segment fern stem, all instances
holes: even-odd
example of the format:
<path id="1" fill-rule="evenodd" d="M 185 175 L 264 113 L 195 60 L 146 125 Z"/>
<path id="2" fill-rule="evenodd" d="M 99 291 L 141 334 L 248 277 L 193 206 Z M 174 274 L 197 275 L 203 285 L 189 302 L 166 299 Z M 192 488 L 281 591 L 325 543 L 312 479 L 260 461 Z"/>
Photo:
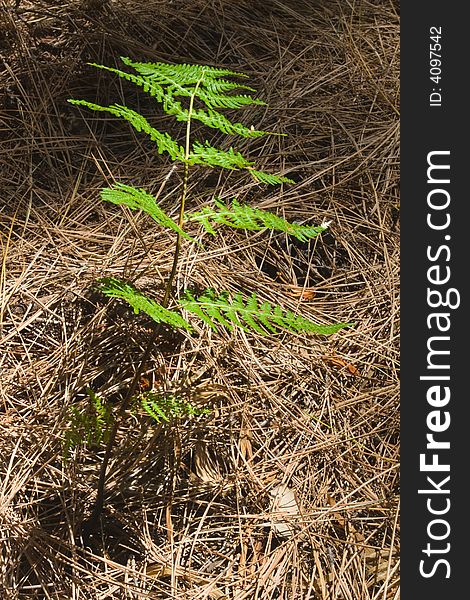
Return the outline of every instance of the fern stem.
<path id="1" fill-rule="evenodd" d="M 171 291 L 177 268 L 181 247 L 182 234 L 178 230 L 176 241 L 172 267 L 165 290 L 165 294 L 162 303 L 163 308 L 167 308 L 170 299 Z M 189 166 L 187 162 L 184 163 L 183 187 L 180 205 L 180 209 L 178 221 L 178 225 L 181 230 L 184 222 L 185 204 L 188 184 L 189 170 Z"/>
<path id="2" fill-rule="evenodd" d="M 194 107 L 194 100 L 198 89 L 204 76 L 204 69 L 200 77 L 195 86 L 193 93 L 191 94 L 188 112 L 188 118 L 186 128 L 184 165 L 183 186 L 180 205 L 178 225 L 181 230 L 183 229 L 185 210 L 185 206 L 188 186 L 189 172 L 190 139 L 191 127 L 191 118 Z M 167 308 L 170 299 L 171 291 L 177 268 L 181 247 L 182 234 L 178 231 L 176 241 L 172 267 L 166 287 L 165 294 L 162 303 L 163 308 Z"/>

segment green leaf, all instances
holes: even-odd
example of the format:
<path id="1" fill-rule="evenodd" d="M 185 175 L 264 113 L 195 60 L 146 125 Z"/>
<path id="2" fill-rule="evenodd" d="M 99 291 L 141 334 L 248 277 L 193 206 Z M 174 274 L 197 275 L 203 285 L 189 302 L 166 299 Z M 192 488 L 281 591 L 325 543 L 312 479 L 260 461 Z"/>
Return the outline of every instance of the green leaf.
<path id="1" fill-rule="evenodd" d="M 166 113 L 175 116 L 177 121 L 181 121 L 186 122 L 190 119 L 195 119 L 200 121 L 207 126 L 213 128 L 230 135 L 238 135 L 248 138 L 269 135 L 269 132 L 259 130 L 249 127 L 247 127 L 240 123 L 231 121 L 218 111 L 211 109 L 206 110 L 200 109 L 193 109 L 190 114 L 190 110 L 182 108 L 181 104 L 168 95 L 166 95 L 162 106 Z"/>
<path id="2" fill-rule="evenodd" d="M 166 391 L 156 391 L 152 390 L 139 395 L 138 399 L 142 407 L 157 423 L 161 423 L 162 421 L 169 422 L 174 419 L 192 415 L 199 415 L 207 413 L 209 409 L 203 408 L 198 408 L 194 406 L 188 401 L 178 394 Z"/>
<path id="3" fill-rule="evenodd" d="M 69 99 L 68 102 L 75 105 L 84 106 L 95 111 L 107 112 L 128 121 L 138 132 L 143 132 L 147 134 L 151 140 L 155 142 L 159 153 L 168 153 L 172 160 L 184 161 L 184 149 L 167 133 L 162 133 L 151 126 L 145 118 L 137 112 L 130 109 L 124 106 L 116 104 L 108 106 L 102 106 L 83 100 L 79 100 Z"/>
<path id="4" fill-rule="evenodd" d="M 133 187 L 122 183 L 117 183 L 111 188 L 105 188 L 101 190 L 101 198 L 106 201 L 118 205 L 123 205 L 128 207 L 133 210 L 142 210 L 150 216 L 160 225 L 164 227 L 169 228 L 178 233 L 185 238 L 194 242 L 195 240 L 175 223 L 160 207 L 153 196 L 149 194 L 142 189 Z"/>
<path id="5" fill-rule="evenodd" d="M 300 315 L 296 315 L 291 311 L 283 311 L 280 306 L 272 306 L 268 301 L 260 304 L 254 292 L 245 302 L 240 294 L 235 295 L 233 301 L 229 300 L 227 293 L 217 295 L 214 290 L 208 289 L 197 298 L 188 290 L 180 301 L 180 306 L 198 316 L 213 329 L 217 329 L 216 322 L 227 328 L 227 321 L 248 331 L 252 329 L 263 335 L 274 333 L 284 330 L 296 333 L 301 332 L 307 332 L 324 335 L 335 333 L 343 328 L 352 326 L 352 323 L 339 323 L 332 325 L 320 325 Z"/>
<path id="6" fill-rule="evenodd" d="M 301 225 L 296 223 L 292 223 L 268 211 L 251 207 L 248 205 L 240 203 L 234 198 L 231 206 L 226 205 L 221 199 L 215 199 L 215 208 L 205 207 L 201 210 L 187 216 L 188 220 L 201 223 L 205 230 L 211 234 L 215 234 L 214 224 L 219 224 L 235 228 L 253 231 L 258 231 L 269 229 L 284 232 L 295 237 L 303 242 L 315 237 L 327 229 L 327 226 L 317 226 Z"/>
<path id="7" fill-rule="evenodd" d="M 228 169 L 246 169 L 252 166 L 253 163 L 245 159 L 240 153 L 235 151 L 231 148 L 227 151 L 220 150 L 210 145 L 207 141 L 203 144 L 197 141 L 193 143 L 192 151 L 189 155 L 188 160 L 188 164 L 198 164 L 213 167 L 220 167 Z"/>
<path id="8" fill-rule="evenodd" d="M 98 281 L 100 291 L 107 296 L 112 298 L 123 299 L 131 306 L 136 314 L 142 311 L 152 318 L 156 323 L 163 322 L 175 328 L 181 328 L 191 332 L 192 329 L 189 323 L 179 314 L 164 307 L 157 302 L 149 298 L 131 285 L 114 278 L 104 278 Z"/>
<path id="9" fill-rule="evenodd" d="M 204 65 L 186 64 L 155 63 L 147 62 L 143 63 L 135 62 L 125 57 L 121 57 L 121 60 L 127 65 L 132 67 L 142 75 L 151 77 L 153 79 L 157 80 L 161 79 L 167 82 L 183 85 L 196 84 L 201 77 L 205 77 L 214 80 L 218 80 L 219 78 L 228 76 L 245 78 L 247 75 L 241 72 Z"/>
<path id="10" fill-rule="evenodd" d="M 270 185 L 274 185 L 284 183 L 295 183 L 295 181 L 287 177 L 283 176 L 276 175 L 252 169 L 250 169 L 250 173 L 254 178 L 258 182 Z"/>
<path id="11" fill-rule="evenodd" d="M 252 97 L 249 93 L 232 94 L 233 90 L 241 89 L 246 92 L 255 91 L 250 87 L 225 79 L 225 77 L 247 77 L 243 73 L 204 65 L 153 63 L 139 63 L 122 56 L 123 63 L 137 72 L 132 73 L 90 62 L 93 67 L 108 71 L 137 85 L 158 101 L 164 112 L 172 116 L 178 121 L 198 120 L 205 125 L 228 135 L 236 135 L 247 138 L 274 134 L 231 120 L 221 113 L 220 109 L 238 109 L 248 105 L 265 105 L 263 101 Z M 194 141 L 189 157 L 185 159 L 184 149 L 169 134 L 158 131 L 139 113 L 119 104 L 104 106 L 83 100 L 68 100 L 73 104 L 87 107 L 92 110 L 107 112 L 128 121 L 137 131 L 146 133 L 156 144 L 159 154 L 168 153 L 172 160 L 186 162 L 191 165 L 199 165 L 229 169 L 249 169 L 252 176 L 258 182 L 273 185 L 283 183 L 294 183 L 290 178 L 254 170 L 253 163 L 231 148 L 226 152 L 213 147 L 207 142 Z M 195 98 L 206 107 L 193 106 L 191 111 L 181 104 L 180 98 Z"/>
<path id="12" fill-rule="evenodd" d="M 133 83 L 143 88 L 143 91 L 154 97 L 160 102 L 163 100 L 164 94 L 164 88 L 156 82 L 140 75 L 136 75 L 114 68 L 94 63 L 88 63 L 90 66 L 113 73 L 124 79 Z"/>

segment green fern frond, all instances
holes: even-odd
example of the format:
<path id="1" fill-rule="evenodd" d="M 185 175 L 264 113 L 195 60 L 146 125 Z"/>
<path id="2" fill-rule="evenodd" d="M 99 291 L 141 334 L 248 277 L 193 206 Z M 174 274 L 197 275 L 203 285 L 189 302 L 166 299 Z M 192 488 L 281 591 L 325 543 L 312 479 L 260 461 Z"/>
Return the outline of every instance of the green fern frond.
<path id="1" fill-rule="evenodd" d="M 160 102 L 162 101 L 165 93 L 164 88 L 156 82 L 140 75 L 135 75 L 118 69 L 95 63 L 88 63 L 90 66 L 113 73 L 124 79 L 133 83 L 143 88 L 143 91 L 156 98 Z"/>
<path id="2" fill-rule="evenodd" d="M 102 106 L 83 100 L 79 100 L 69 99 L 68 102 L 75 105 L 84 106 L 95 111 L 108 112 L 114 115 L 125 119 L 139 132 L 143 131 L 156 143 L 158 152 L 161 154 L 165 152 L 168 153 L 172 160 L 184 161 L 184 150 L 168 133 L 163 133 L 152 127 L 142 115 L 135 111 L 124 106 L 116 104 L 108 106 Z"/>
<path id="3" fill-rule="evenodd" d="M 217 330 L 217 323 L 231 330 L 235 324 L 248 332 L 251 328 L 262 335 L 286 330 L 294 333 L 305 332 L 326 335 L 334 333 L 345 327 L 352 326 L 352 323 L 340 323 L 332 325 L 320 325 L 290 311 L 285 311 L 279 306 L 272 306 L 269 302 L 259 303 L 257 296 L 254 292 L 245 303 L 241 294 L 236 294 L 230 302 L 227 293 L 217 295 L 213 290 L 209 289 L 197 298 L 187 290 L 184 298 L 180 299 L 180 306 L 199 317 L 214 330 Z"/>
<path id="4" fill-rule="evenodd" d="M 270 133 L 263 131 L 247 127 L 240 123 L 231 121 L 220 112 L 210 109 L 206 110 L 200 109 L 193 109 L 190 114 L 189 110 L 183 108 L 180 102 L 176 101 L 168 95 L 165 95 L 164 101 L 162 107 L 167 114 L 175 116 L 176 120 L 186 122 L 190 119 L 194 119 L 198 120 L 207 126 L 219 130 L 224 133 L 231 135 L 238 135 L 247 138 L 264 136 Z"/>
<path id="5" fill-rule="evenodd" d="M 189 85 L 197 83 L 201 78 L 213 80 L 217 81 L 221 78 L 230 76 L 244 78 L 248 76 L 244 73 L 235 71 L 206 65 L 186 64 L 155 63 L 145 62 L 146 63 L 135 62 L 126 57 L 120 57 L 123 63 L 133 68 L 143 76 L 147 76 L 157 81 L 168 82 L 177 82 L 178 85 Z"/>
<path id="6" fill-rule="evenodd" d="M 236 135 L 247 138 L 269 135 L 273 133 L 246 126 L 239 122 L 233 122 L 216 109 L 237 109 L 251 104 L 264 105 L 264 101 L 254 98 L 249 94 L 229 94 L 236 89 L 255 91 L 250 87 L 226 80 L 224 77 L 246 77 L 244 73 L 200 65 L 174 65 L 162 63 L 139 63 L 126 58 L 122 58 L 123 63 L 138 73 L 133 74 L 114 68 L 94 63 L 89 63 L 95 67 L 108 71 L 137 85 L 159 102 L 166 113 L 174 117 L 179 121 L 198 120 L 208 127 L 216 129 L 228 135 Z M 185 161 L 185 150 L 167 133 L 163 133 L 154 128 L 141 114 L 125 106 L 117 104 L 103 106 L 83 100 L 68 99 L 71 104 L 87 107 L 92 110 L 106 112 L 126 120 L 139 132 L 144 132 L 155 142 L 159 153 L 167 153 L 172 160 L 187 162 L 191 165 L 199 165 L 229 169 L 248 169 L 256 181 L 273 185 L 283 183 L 293 183 L 292 179 L 255 170 L 252 163 L 231 148 L 226 152 L 213 147 L 208 143 L 194 142 L 187 161 Z M 198 98 L 207 108 L 184 108 L 178 98 Z"/>
<path id="7" fill-rule="evenodd" d="M 227 92 L 237 90 L 243 90 L 252 92 L 256 92 L 256 90 L 249 86 L 240 84 L 239 82 L 227 80 L 227 79 L 220 78 L 214 79 L 210 78 L 206 80 L 206 86 L 209 91 L 215 96 L 220 95 L 224 92 Z M 253 103 L 261 105 L 266 105 L 266 103 L 259 99 L 255 99 Z M 246 96 L 252 100 L 251 96 Z"/>
<path id="8" fill-rule="evenodd" d="M 219 167 L 233 170 L 236 169 L 247 169 L 253 164 L 242 156 L 239 152 L 234 151 L 231 146 L 228 151 L 222 151 L 210 145 L 207 141 L 203 144 L 197 141 L 192 145 L 192 150 L 188 158 L 188 163 L 194 165 L 198 164 L 206 166 Z"/>
<path id="9" fill-rule="evenodd" d="M 217 86 L 217 82 L 211 82 L 209 79 L 200 91 L 196 92 L 197 97 L 205 103 L 207 107 L 223 109 L 239 109 L 249 105 L 255 105 L 266 106 L 265 102 L 259 99 L 252 98 L 249 94 L 227 95 L 215 93 L 214 90 Z M 250 89 L 252 88 L 245 87 L 245 89 Z M 239 88 L 238 84 L 236 87 Z"/>
<path id="10" fill-rule="evenodd" d="M 216 111 L 210 109 L 218 108 L 227 109 L 238 109 L 248 105 L 266 105 L 262 100 L 252 98 L 249 94 L 228 95 L 221 92 L 241 88 L 254 92 L 252 88 L 224 80 L 214 79 L 210 68 L 201 69 L 199 65 L 167 65 L 160 63 L 155 63 L 151 69 L 145 67 L 145 63 L 135 63 L 127 59 L 122 59 L 125 64 L 137 70 L 141 74 L 136 75 L 114 68 L 94 63 L 88 63 L 97 68 L 111 72 L 143 88 L 143 91 L 156 98 L 158 102 L 162 103 L 163 110 L 168 114 L 176 116 L 177 120 L 187 122 L 189 115 L 189 111 L 184 109 L 174 97 L 181 96 L 190 97 L 194 94 L 198 98 L 208 107 L 208 111 L 200 109 L 192 111 L 191 117 L 201 121 L 207 126 L 218 129 L 228 134 L 236 134 L 246 137 L 254 137 L 266 135 L 270 132 L 259 131 L 244 126 L 240 123 L 234 123 Z M 226 74 L 237 75 L 236 73 L 223 70 Z"/>
<path id="11" fill-rule="evenodd" d="M 275 185 L 283 183 L 295 183 L 295 181 L 287 177 L 283 176 L 276 175 L 252 169 L 250 169 L 250 173 L 254 178 L 258 182 L 270 185 Z"/>
<path id="12" fill-rule="evenodd" d="M 218 295 L 212 289 L 208 289 L 201 295 L 196 298 L 189 290 L 185 292 L 184 297 L 179 300 L 180 307 L 197 316 L 213 330 L 217 330 L 217 324 L 230 330 L 237 326 L 247 331 L 251 329 L 261 334 L 276 333 L 282 330 L 293 332 L 309 332 L 319 334 L 332 334 L 353 323 L 341 323 L 333 325 L 319 325 L 299 315 L 295 315 L 292 311 L 285 311 L 278 305 L 273 306 L 268 302 L 260 304 L 255 292 L 244 302 L 242 295 L 237 293 L 231 302 L 226 292 Z M 135 313 L 144 312 L 157 322 L 163 322 L 175 328 L 182 328 L 192 332 L 192 326 L 178 313 L 165 308 L 155 301 L 147 297 L 132 286 L 114 278 L 104 278 L 99 281 L 99 289 L 108 297 L 123 299 L 133 308 Z"/>
<path id="13" fill-rule="evenodd" d="M 150 216 L 160 225 L 171 229 L 179 234 L 188 240 L 195 241 L 192 237 L 183 230 L 170 218 L 166 214 L 160 207 L 153 196 L 149 194 L 140 188 L 136 188 L 120 183 L 116 183 L 113 188 L 105 188 L 101 190 L 101 198 L 106 201 L 118 205 L 123 205 L 135 210 L 142 210 Z"/>
<path id="14" fill-rule="evenodd" d="M 107 433 L 109 433 L 109 426 L 112 422 L 112 414 L 110 406 L 101 400 L 101 399 L 91 388 L 87 388 L 87 392 L 93 404 L 95 410 L 96 424 L 97 436 L 100 442 L 107 442 Z"/>
<path id="15" fill-rule="evenodd" d="M 187 121 L 189 117 L 189 111 L 182 108 L 180 103 L 174 99 L 179 96 L 188 97 L 194 96 L 203 102 L 209 110 L 198 109 L 193 111 L 191 117 L 199 120 L 210 127 L 216 128 L 228 134 L 236 134 L 246 137 L 255 137 L 269 134 L 269 132 L 259 131 L 244 126 L 240 123 L 233 123 L 225 117 L 213 109 L 237 109 L 250 105 L 267 105 L 263 100 L 253 98 L 250 94 L 232 94 L 222 93 L 239 89 L 255 92 L 255 89 L 219 78 L 221 74 L 233 76 L 244 76 L 244 74 L 226 70 L 197 65 L 171 65 L 156 63 L 150 66 L 142 63 L 134 63 L 128 59 L 123 60 L 126 65 L 133 67 L 142 75 L 142 79 L 137 79 L 136 83 L 143 87 L 147 81 L 149 93 L 159 98 L 158 91 L 153 92 L 153 86 L 166 86 L 166 96 L 160 98 L 165 113 L 177 116 L 177 120 Z M 113 73 L 122 74 L 119 70 L 113 69 Z"/>
<path id="16" fill-rule="evenodd" d="M 163 322 L 175 328 L 182 328 L 188 331 L 192 330 L 190 324 L 179 314 L 164 307 L 155 301 L 149 298 L 132 286 L 115 278 L 102 278 L 98 283 L 100 291 L 107 296 L 112 298 L 123 299 L 133 308 L 135 315 L 142 311 L 151 317 L 156 323 Z"/>
<path id="17" fill-rule="evenodd" d="M 273 213 L 244 204 L 239 203 L 236 199 L 233 199 L 231 207 L 225 205 L 223 201 L 219 199 L 215 199 L 216 208 L 205 207 L 200 211 L 188 215 L 188 220 L 201 223 L 206 231 L 212 234 L 216 233 L 213 224 L 220 224 L 235 228 L 253 231 L 260 231 L 266 229 L 270 229 L 284 232 L 295 237 L 303 242 L 316 236 L 326 230 L 327 226 L 306 226 L 289 222 L 278 216 Z"/>
<path id="18" fill-rule="evenodd" d="M 168 422 L 177 418 L 194 415 L 200 415 L 209 411 L 204 408 L 198 408 L 194 406 L 180 395 L 170 392 L 151 390 L 153 391 L 144 392 L 139 395 L 138 399 L 143 409 L 159 424 L 163 421 Z"/>
<path id="19" fill-rule="evenodd" d="M 111 425 L 113 421 L 112 411 L 110 405 L 105 403 L 93 390 L 87 388 L 87 393 L 89 397 L 89 402 L 84 408 L 80 409 L 74 406 L 69 409 L 68 419 L 69 421 L 62 440 L 62 447 L 64 460 L 67 461 L 71 450 L 83 445 L 88 448 L 107 443 Z"/>
<path id="20" fill-rule="evenodd" d="M 121 117 L 128 121 L 138 132 L 143 131 L 157 144 L 157 149 L 159 153 L 167 152 L 173 160 L 184 161 L 184 149 L 166 133 L 162 133 L 152 127 L 144 117 L 138 113 L 126 107 L 120 105 L 102 106 L 83 100 L 78 100 L 68 99 L 71 104 L 84 106 L 96 111 L 108 112 L 116 116 Z M 253 163 L 245 159 L 240 153 L 235 151 L 231 148 L 227 151 L 220 150 L 210 145 L 207 141 L 203 144 L 195 140 L 192 147 L 192 150 L 188 158 L 188 163 L 194 165 L 198 164 L 200 165 L 230 169 L 246 169 L 250 168 L 250 173 L 254 172 L 251 168 Z"/>
<path id="21" fill-rule="evenodd" d="M 165 86 L 171 95 L 189 97 L 193 95 L 201 100 L 209 108 L 230 108 L 234 109 L 249 105 L 266 105 L 262 100 L 252 98 L 249 94 L 228 95 L 223 93 L 237 89 L 255 92 L 253 88 L 234 82 L 228 81 L 222 78 L 227 76 L 236 77 L 246 77 L 245 74 L 229 70 L 215 68 L 204 65 L 196 65 L 184 64 L 174 65 L 163 63 L 137 63 L 127 58 L 122 58 L 123 63 L 137 71 L 144 82 L 147 81 L 150 87 L 154 85 Z M 114 68 L 113 72 L 127 79 L 132 80 L 123 72 Z M 137 84 L 142 85 L 141 79 Z"/>

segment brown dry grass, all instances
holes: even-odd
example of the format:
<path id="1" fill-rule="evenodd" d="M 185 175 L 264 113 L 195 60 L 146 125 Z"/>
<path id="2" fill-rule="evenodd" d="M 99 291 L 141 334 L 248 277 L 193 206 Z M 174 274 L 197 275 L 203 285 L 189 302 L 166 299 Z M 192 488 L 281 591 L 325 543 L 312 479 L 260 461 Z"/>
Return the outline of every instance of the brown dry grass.
<path id="1" fill-rule="evenodd" d="M 190 599 L 381 600 L 398 598 L 399 505 L 398 444 L 398 110 L 399 24 L 396 4 L 391 1 L 320 2 L 300 1 L 156 0 L 0 0 L 0 213 L 2 252 L 0 283 L 0 447 L 0 588 L 3 599 Z M 117 303 L 108 303 L 91 290 L 98 275 L 126 276 L 158 295 L 171 265 L 172 235 L 152 228 L 146 218 L 97 203 L 98 189 L 114 178 L 157 191 L 169 173 L 161 198 L 166 209 L 175 214 L 182 174 L 153 152 L 148 141 L 118 121 L 80 112 L 66 103 L 68 97 L 121 101 L 149 112 L 149 100 L 106 74 L 85 66 L 88 60 L 110 64 L 121 54 L 142 60 L 207 63 L 244 71 L 269 107 L 248 109 L 239 120 L 286 134 L 239 146 L 268 170 L 281 170 L 299 182 L 284 189 L 263 189 L 242 176 L 197 171 L 191 180 L 191 207 L 206 201 L 214 191 L 311 224 L 332 219 L 331 232 L 309 246 L 287 245 L 282 237 L 234 232 L 204 240 L 204 249 L 184 244 L 177 283 L 233 290 L 256 290 L 260 297 L 306 314 L 320 322 L 355 321 L 356 327 L 326 338 L 283 335 L 268 339 L 242 333 L 214 335 L 203 327 L 196 338 L 166 333 L 157 340 L 147 378 L 174 386 L 184 385 L 213 408 L 211 414 L 167 427 L 153 427 L 144 415 L 129 415 L 119 437 L 107 484 L 107 503 L 100 532 L 83 549 L 79 539 L 80 524 L 93 501 L 101 448 L 81 449 L 64 465 L 61 445 L 70 405 L 84 405 L 87 385 L 117 403 L 125 390 L 151 331 L 151 324 Z M 272 514 L 272 492 L 282 485 L 295 493 L 296 503 L 290 517 Z M 281 537 L 279 520 L 290 520 L 287 536 Z"/>

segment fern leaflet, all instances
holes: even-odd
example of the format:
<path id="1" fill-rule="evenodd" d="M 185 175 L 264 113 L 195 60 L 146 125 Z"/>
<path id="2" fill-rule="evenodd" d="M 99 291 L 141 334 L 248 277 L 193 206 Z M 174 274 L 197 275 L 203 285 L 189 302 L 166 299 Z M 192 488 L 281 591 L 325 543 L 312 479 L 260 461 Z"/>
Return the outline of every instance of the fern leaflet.
<path id="1" fill-rule="evenodd" d="M 162 322 L 176 328 L 182 328 L 188 331 L 192 330 L 190 324 L 179 314 L 164 307 L 155 301 L 149 298 L 132 286 L 115 278 L 103 278 L 98 282 L 100 291 L 107 296 L 112 298 L 123 299 L 133 308 L 135 315 L 142 311 L 151 317 L 157 323 Z"/>
<path id="2" fill-rule="evenodd" d="M 165 81 L 177 81 L 178 84 L 185 85 L 195 84 L 203 76 L 213 80 L 219 80 L 219 78 L 228 76 L 245 78 L 248 76 L 241 72 L 204 65 L 188 64 L 153 63 L 147 62 L 143 63 L 135 62 L 126 57 L 120 57 L 123 63 L 133 68 L 142 75 L 147 76 L 157 80 L 162 77 Z"/>
<path id="3" fill-rule="evenodd" d="M 152 217 L 159 225 L 169 228 L 178 233 L 188 240 L 195 241 L 192 237 L 179 227 L 160 207 L 153 196 L 149 194 L 140 188 L 136 188 L 120 183 L 116 183 L 113 188 L 105 188 L 101 190 L 101 198 L 106 201 L 119 205 L 124 205 L 134 210 L 142 210 Z"/>
<path id="4" fill-rule="evenodd" d="M 168 95 L 166 95 L 162 106 L 166 113 L 175 116 L 177 121 L 187 122 L 190 119 L 195 119 L 200 121 L 207 126 L 221 131 L 227 134 L 233 135 L 237 134 L 243 137 L 258 137 L 269 134 L 267 132 L 247 127 L 240 123 L 232 122 L 221 113 L 211 109 L 206 110 L 200 109 L 193 109 L 190 116 L 189 110 L 183 108 L 180 103 L 175 101 Z"/>
<path id="5" fill-rule="evenodd" d="M 196 141 L 193 145 L 192 150 L 188 158 L 188 163 L 193 165 L 198 164 L 206 166 L 219 167 L 230 169 L 246 169 L 251 167 L 252 163 L 246 160 L 240 153 L 235 151 L 231 148 L 227 151 L 220 150 L 210 145 L 207 141 L 203 144 Z"/>
<path id="6" fill-rule="evenodd" d="M 295 183 L 295 181 L 287 177 L 272 174 L 252 169 L 250 169 L 250 173 L 254 178 L 258 182 L 270 185 L 274 185 L 284 183 Z"/>
<path id="7" fill-rule="evenodd" d="M 138 399 L 142 407 L 157 423 L 161 423 L 162 421 L 169 422 L 173 419 L 193 415 L 200 415 L 208 412 L 208 409 L 194 407 L 189 401 L 184 399 L 182 395 L 162 391 L 152 390 L 140 394 Z"/>
<path id="8" fill-rule="evenodd" d="M 137 71 L 144 81 L 162 86 L 166 86 L 173 96 L 189 97 L 194 94 L 198 98 L 209 108 L 229 108 L 234 109 L 249 105 L 266 105 L 264 101 L 254 98 L 248 94 L 229 95 L 222 93 L 238 89 L 255 92 L 254 88 L 235 82 L 228 81 L 222 77 L 246 77 L 245 74 L 229 70 L 210 67 L 206 65 L 196 65 L 186 64 L 174 65 L 163 63 L 136 63 L 127 58 L 120 58 L 124 63 Z M 126 78 L 127 73 L 117 73 Z"/>
<path id="9" fill-rule="evenodd" d="M 102 70 L 105 70 L 114 74 L 143 88 L 143 91 L 156 98 L 158 102 L 162 102 L 165 93 L 162 85 L 150 79 L 140 75 L 136 75 L 114 68 L 94 63 L 88 63 L 89 65 Z"/>
<path id="10" fill-rule="evenodd" d="M 145 118 L 137 112 L 124 106 L 116 104 L 108 106 L 102 106 L 83 100 L 77 100 L 69 99 L 68 102 L 75 105 L 81 105 L 96 111 L 108 112 L 116 116 L 121 117 L 128 121 L 138 132 L 142 131 L 148 135 L 152 141 L 156 143 L 158 152 L 161 154 L 165 152 L 168 153 L 172 160 L 184 161 L 184 149 L 173 140 L 169 134 L 160 132 L 151 126 Z"/>
<path id="11" fill-rule="evenodd" d="M 196 298 L 187 290 L 184 298 L 180 299 L 180 305 L 185 309 L 197 315 L 214 330 L 217 330 L 217 323 L 229 329 L 233 329 L 233 325 L 239 326 L 246 331 L 253 329 L 261 335 L 265 335 L 285 330 L 296 333 L 307 332 L 326 335 L 334 333 L 345 327 L 349 327 L 353 323 L 339 323 L 332 325 L 320 325 L 290 311 L 285 311 L 278 305 L 272 306 L 268 301 L 260 304 L 254 292 L 245 303 L 240 293 L 237 293 L 231 302 L 227 293 L 217 295 L 213 290 L 209 289 Z"/>
<path id="12" fill-rule="evenodd" d="M 216 233 L 213 224 L 222 224 L 230 227 L 254 231 L 258 231 L 266 229 L 270 229 L 284 232 L 295 237 L 301 241 L 304 242 L 326 230 L 327 226 L 306 226 L 289 222 L 278 216 L 273 213 L 244 204 L 239 203 L 236 199 L 233 199 L 231 208 L 224 204 L 222 200 L 215 199 L 216 208 L 204 207 L 201 211 L 193 213 L 188 216 L 188 220 L 201 223 L 206 231 L 212 234 Z"/>

